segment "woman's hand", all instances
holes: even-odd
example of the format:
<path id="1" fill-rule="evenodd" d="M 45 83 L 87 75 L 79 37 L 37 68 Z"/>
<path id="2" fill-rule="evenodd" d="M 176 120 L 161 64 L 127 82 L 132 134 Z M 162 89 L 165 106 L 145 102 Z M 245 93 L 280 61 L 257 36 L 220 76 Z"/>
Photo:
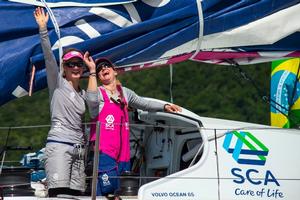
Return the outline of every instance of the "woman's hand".
<path id="1" fill-rule="evenodd" d="M 181 107 L 177 106 L 179 105 L 171 104 L 165 104 L 164 109 L 165 111 L 170 112 L 176 112 L 174 113 L 181 112 L 182 111 Z"/>
<path id="2" fill-rule="evenodd" d="M 89 70 L 90 73 L 96 73 L 96 67 L 95 63 L 93 59 L 89 54 L 89 52 L 85 52 L 84 57 L 84 61 Z"/>
<path id="3" fill-rule="evenodd" d="M 43 8 L 39 7 L 38 6 L 34 12 L 34 16 L 37 23 L 39 27 L 39 29 L 45 29 L 47 27 L 47 23 L 49 19 L 49 17 L 48 13 L 45 13 Z"/>

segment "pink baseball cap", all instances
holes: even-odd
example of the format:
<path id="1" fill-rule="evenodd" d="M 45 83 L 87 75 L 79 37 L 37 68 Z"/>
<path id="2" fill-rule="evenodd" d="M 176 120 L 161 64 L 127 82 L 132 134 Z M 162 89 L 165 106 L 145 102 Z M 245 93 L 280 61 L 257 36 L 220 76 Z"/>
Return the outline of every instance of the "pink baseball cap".
<path id="1" fill-rule="evenodd" d="M 76 51 L 71 51 L 67 53 L 63 56 L 63 60 L 64 62 L 69 60 L 73 58 L 79 58 L 83 60 L 83 56 L 80 52 Z"/>

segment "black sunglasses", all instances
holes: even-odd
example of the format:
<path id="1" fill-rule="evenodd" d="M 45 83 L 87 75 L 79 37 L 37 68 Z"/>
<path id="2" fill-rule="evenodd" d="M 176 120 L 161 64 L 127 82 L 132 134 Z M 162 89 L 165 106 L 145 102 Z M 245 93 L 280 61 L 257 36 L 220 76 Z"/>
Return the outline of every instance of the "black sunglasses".
<path id="1" fill-rule="evenodd" d="M 110 63 L 106 62 L 100 62 L 97 66 L 97 70 L 100 71 L 104 68 L 112 68 L 113 67 Z"/>
<path id="2" fill-rule="evenodd" d="M 73 68 L 77 66 L 77 67 L 82 68 L 86 65 L 82 62 L 66 62 L 68 63 L 64 63 L 64 65 L 70 68 Z"/>
<path id="3" fill-rule="evenodd" d="M 112 97 L 110 97 L 110 100 L 114 102 L 114 103 L 119 105 L 121 108 L 122 110 L 124 108 L 126 104 L 125 105 L 125 101 L 124 103 L 121 99 L 117 98 L 119 99 L 116 99 Z"/>
<path id="4" fill-rule="evenodd" d="M 109 62 L 104 61 L 100 62 L 99 64 L 97 64 L 96 71 L 97 75 L 102 69 L 107 68 L 113 68 L 113 67 Z"/>

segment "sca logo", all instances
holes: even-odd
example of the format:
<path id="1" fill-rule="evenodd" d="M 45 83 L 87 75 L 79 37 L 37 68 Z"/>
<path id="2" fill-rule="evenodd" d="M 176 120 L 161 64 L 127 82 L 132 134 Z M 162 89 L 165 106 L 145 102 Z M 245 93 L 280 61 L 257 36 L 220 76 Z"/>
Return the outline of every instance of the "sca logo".
<path id="1" fill-rule="evenodd" d="M 258 140 L 255 136 L 248 132 L 237 131 L 233 131 L 226 134 L 226 136 L 224 140 L 223 147 L 227 152 L 231 154 L 235 161 L 240 164 L 255 165 L 265 165 L 266 160 L 266 156 L 268 155 L 269 150 L 262 142 Z M 232 168 L 231 173 L 237 178 L 232 181 L 239 184 L 243 184 L 247 180 L 252 184 L 256 185 L 260 185 L 262 184 L 267 185 L 273 183 L 280 187 L 279 183 L 270 170 L 266 170 L 263 181 L 259 180 L 256 178 L 261 172 L 256 169 L 250 169 Z"/>
<path id="2" fill-rule="evenodd" d="M 226 136 L 223 145 L 224 148 L 227 152 L 232 154 L 232 156 L 237 163 L 241 164 L 260 165 L 264 165 L 266 161 L 266 156 L 268 155 L 269 149 L 253 135 L 252 134 L 248 132 L 243 132 L 233 131 L 231 132 L 226 134 Z"/>

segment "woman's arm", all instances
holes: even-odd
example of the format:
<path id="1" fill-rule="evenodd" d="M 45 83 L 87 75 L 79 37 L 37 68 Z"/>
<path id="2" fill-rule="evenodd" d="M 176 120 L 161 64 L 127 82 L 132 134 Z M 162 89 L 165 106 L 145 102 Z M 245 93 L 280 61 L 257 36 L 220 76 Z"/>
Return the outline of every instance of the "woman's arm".
<path id="1" fill-rule="evenodd" d="M 89 70 L 89 75 L 87 91 L 86 96 L 86 100 L 91 118 L 95 118 L 99 113 L 99 103 L 100 105 L 99 93 L 97 87 L 97 79 L 96 68 L 95 63 L 91 56 L 90 56 L 88 52 L 87 51 L 84 55 L 84 61 Z"/>
<path id="2" fill-rule="evenodd" d="M 152 111 L 150 112 L 157 111 L 176 112 L 180 112 L 182 111 L 181 107 L 178 106 L 174 104 L 165 104 L 160 102 L 154 101 L 149 100 L 139 96 L 133 91 L 127 88 L 123 87 L 124 89 L 124 93 L 126 94 L 129 106 L 135 108 L 147 111 Z"/>
<path id="3" fill-rule="evenodd" d="M 35 19 L 39 27 L 40 36 L 41 44 L 44 56 L 46 68 L 47 76 L 47 80 L 49 91 L 50 99 L 51 99 L 55 88 L 58 86 L 59 70 L 57 63 L 52 51 L 47 29 L 47 23 L 49 19 L 48 13 L 45 13 L 43 9 L 39 7 L 35 9 L 34 15 Z"/>
<path id="4" fill-rule="evenodd" d="M 85 52 L 84 57 L 84 61 L 89 70 L 89 77 L 87 90 L 89 91 L 96 92 L 97 90 L 97 80 L 96 67 L 95 63 L 93 59 L 89 54 L 89 52 Z"/>

